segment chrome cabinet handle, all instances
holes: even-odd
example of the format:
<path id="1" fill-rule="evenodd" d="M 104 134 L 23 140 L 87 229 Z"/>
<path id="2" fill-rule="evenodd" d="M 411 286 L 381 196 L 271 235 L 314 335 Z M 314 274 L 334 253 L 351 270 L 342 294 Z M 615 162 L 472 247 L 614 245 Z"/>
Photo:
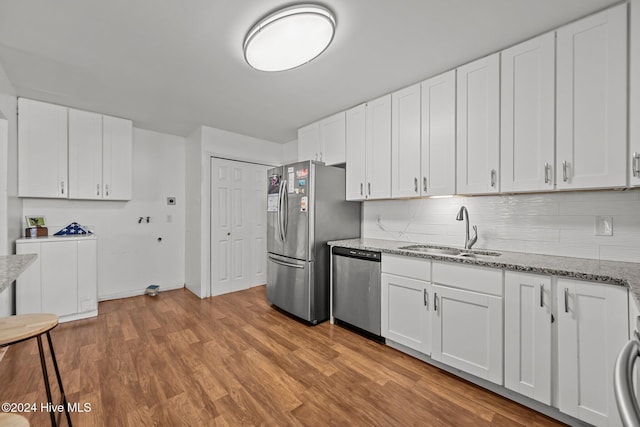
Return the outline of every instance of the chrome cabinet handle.
<path id="1" fill-rule="evenodd" d="M 365 195 L 363 193 L 363 184 L 361 181 L 360 186 L 360 194 L 361 196 Z"/>
<path id="2" fill-rule="evenodd" d="M 549 174 L 550 170 L 550 165 L 549 163 L 545 163 L 544 168 L 544 178 L 545 184 L 549 184 L 550 182 L 550 178 Z"/>
<path id="3" fill-rule="evenodd" d="M 423 177 L 423 190 L 426 194 L 428 186 L 427 185 L 427 178 L 425 177 Z"/>
<path id="4" fill-rule="evenodd" d="M 569 289 L 567 288 L 565 288 L 564 293 L 564 299 L 565 313 L 569 313 L 568 301 L 569 297 Z"/>
<path id="5" fill-rule="evenodd" d="M 418 179 L 416 176 L 414 179 L 414 192 L 417 193 L 418 193 Z"/>
<path id="6" fill-rule="evenodd" d="M 541 308 L 544 307 L 544 285 L 542 284 L 539 285 L 540 297 L 540 306 Z"/>
<path id="7" fill-rule="evenodd" d="M 423 289 L 423 298 L 424 306 L 428 308 L 428 301 L 427 290 L 425 289 Z"/>
<path id="8" fill-rule="evenodd" d="M 568 181 L 568 163 L 566 160 L 562 162 L 563 174 L 563 181 L 566 182 Z"/>
<path id="9" fill-rule="evenodd" d="M 322 163 L 323 159 L 323 154 L 321 151 L 319 154 L 319 161 L 321 161 Z"/>
<path id="10" fill-rule="evenodd" d="M 633 155 L 632 162 L 633 176 L 636 177 L 640 177 L 640 153 L 634 152 Z"/>
<path id="11" fill-rule="evenodd" d="M 434 293 L 434 311 L 436 312 L 438 311 L 437 300 L 437 293 Z"/>
<path id="12" fill-rule="evenodd" d="M 96 187 L 96 193 L 99 197 L 100 193 L 100 184 L 97 184 Z"/>
<path id="13" fill-rule="evenodd" d="M 496 185 L 496 171 L 497 170 L 493 169 L 491 171 L 491 187 L 495 187 Z"/>
<path id="14" fill-rule="evenodd" d="M 105 186 L 106 194 L 106 196 L 109 196 L 109 186 L 107 183 Z"/>
<path id="15" fill-rule="evenodd" d="M 371 193 L 371 184 L 369 181 L 368 186 L 368 194 L 370 197 Z"/>
<path id="16" fill-rule="evenodd" d="M 61 194 L 64 195 L 65 193 L 65 182 L 63 181 L 62 180 L 60 184 L 61 186 Z"/>

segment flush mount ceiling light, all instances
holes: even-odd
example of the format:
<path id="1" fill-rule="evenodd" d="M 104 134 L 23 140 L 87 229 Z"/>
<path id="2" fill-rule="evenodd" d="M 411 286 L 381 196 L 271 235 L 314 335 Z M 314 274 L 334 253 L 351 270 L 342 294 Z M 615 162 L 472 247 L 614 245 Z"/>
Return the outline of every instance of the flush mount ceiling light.
<path id="1" fill-rule="evenodd" d="M 261 19 L 248 33 L 244 42 L 244 53 L 246 61 L 254 68 L 264 71 L 281 71 L 295 68 L 312 60 L 322 53 L 332 41 L 334 34 L 336 21 L 332 12 L 320 5 L 302 4 L 282 9 Z"/>

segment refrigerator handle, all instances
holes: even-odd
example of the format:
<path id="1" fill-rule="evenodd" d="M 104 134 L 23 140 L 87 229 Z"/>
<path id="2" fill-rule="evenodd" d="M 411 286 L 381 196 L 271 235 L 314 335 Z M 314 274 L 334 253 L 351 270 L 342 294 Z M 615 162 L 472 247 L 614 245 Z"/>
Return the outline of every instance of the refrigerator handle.
<path id="1" fill-rule="evenodd" d="M 284 204 L 283 202 L 284 207 L 283 212 L 283 225 L 282 230 L 283 238 L 283 242 L 286 241 L 287 236 L 288 220 L 288 198 L 287 183 L 285 180 L 284 184 L 283 197 Z"/>
<path id="2" fill-rule="evenodd" d="M 299 269 L 304 269 L 304 265 L 300 265 L 286 262 L 282 261 L 279 260 L 270 256 L 269 255 L 269 260 L 277 264 L 288 267 Z"/>
<path id="3" fill-rule="evenodd" d="M 283 201 L 285 189 L 285 181 L 282 181 L 280 185 L 279 199 L 278 214 L 278 223 L 279 233 L 280 239 L 284 242 L 283 219 L 284 218 L 283 213 L 284 205 Z"/>

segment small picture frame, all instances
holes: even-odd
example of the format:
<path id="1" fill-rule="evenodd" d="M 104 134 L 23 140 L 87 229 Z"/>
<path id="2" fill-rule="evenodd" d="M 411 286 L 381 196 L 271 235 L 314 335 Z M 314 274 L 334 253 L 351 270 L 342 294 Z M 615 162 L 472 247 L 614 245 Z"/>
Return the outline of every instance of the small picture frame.
<path id="1" fill-rule="evenodd" d="M 46 226 L 45 216 L 26 215 L 25 217 L 27 225 L 27 227 L 42 227 Z"/>

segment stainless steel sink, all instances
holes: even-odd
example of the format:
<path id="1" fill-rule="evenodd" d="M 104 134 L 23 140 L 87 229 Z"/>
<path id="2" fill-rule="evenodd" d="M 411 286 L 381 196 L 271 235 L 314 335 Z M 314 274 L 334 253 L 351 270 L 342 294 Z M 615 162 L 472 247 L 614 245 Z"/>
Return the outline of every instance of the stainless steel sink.
<path id="1" fill-rule="evenodd" d="M 441 255 L 456 256 L 462 253 L 462 250 L 454 248 L 437 247 L 426 245 L 411 245 L 407 246 L 401 247 L 399 249 L 424 253 L 436 255 Z"/>
<path id="2" fill-rule="evenodd" d="M 399 249 L 418 252 L 427 254 L 466 258 L 474 258 L 478 256 L 498 256 L 502 255 L 498 252 L 479 250 L 466 250 L 455 248 L 431 245 L 409 245 L 407 246 L 399 247 Z"/>

